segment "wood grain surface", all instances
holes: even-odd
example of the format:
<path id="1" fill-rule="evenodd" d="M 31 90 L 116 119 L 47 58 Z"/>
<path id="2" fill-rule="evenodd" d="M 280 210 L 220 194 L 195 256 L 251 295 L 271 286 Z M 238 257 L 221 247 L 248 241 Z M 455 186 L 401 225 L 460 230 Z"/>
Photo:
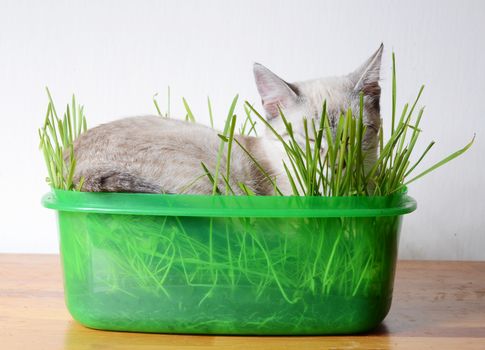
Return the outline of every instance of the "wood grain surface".
<path id="1" fill-rule="evenodd" d="M 64 305 L 59 257 L 55 255 L 24 255 L 2 254 L 0 258 L 0 349 L 10 350 L 23 349 L 236 349 L 485 349 L 485 262 L 399 261 L 397 270 L 393 305 L 388 316 L 382 325 L 372 333 L 356 336 L 255 337 L 231 336 L 195 336 L 110 332 L 87 329 L 73 321 Z"/>

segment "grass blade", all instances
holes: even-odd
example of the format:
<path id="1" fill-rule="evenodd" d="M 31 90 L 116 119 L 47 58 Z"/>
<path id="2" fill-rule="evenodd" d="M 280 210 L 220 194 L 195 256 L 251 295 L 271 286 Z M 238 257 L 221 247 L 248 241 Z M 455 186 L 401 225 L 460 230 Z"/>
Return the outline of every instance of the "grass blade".
<path id="1" fill-rule="evenodd" d="M 422 172 L 408 181 L 404 184 L 406 186 L 411 183 L 419 179 L 440 167 L 464 153 L 473 145 L 475 138 L 475 134 L 472 139 L 466 146 L 459 150 L 451 154 L 435 164 L 426 170 Z"/>

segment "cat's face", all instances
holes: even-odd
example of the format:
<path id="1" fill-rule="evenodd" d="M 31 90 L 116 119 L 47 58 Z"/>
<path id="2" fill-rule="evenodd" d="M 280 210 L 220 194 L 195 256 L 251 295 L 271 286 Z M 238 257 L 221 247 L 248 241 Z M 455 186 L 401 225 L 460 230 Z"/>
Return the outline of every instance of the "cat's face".
<path id="1" fill-rule="evenodd" d="M 356 71 L 344 76 L 324 78 L 294 83 L 288 83 L 260 64 L 254 64 L 254 73 L 256 82 L 268 120 L 280 135 L 287 136 L 287 132 L 279 112 L 279 107 L 289 122 L 291 122 L 295 136 L 298 142 L 305 142 L 305 136 L 303 118 L 314 119 L 317 126 L 322 114 L 323 102 L 327 102 L 327 111 L 333 134 L 335 134 L 340 115 L 346 112 L 349 107 L 353 110 L 354 117 L 358 116 L 361 91 L 364 96 L 363 124 L 367 126 L 362 145 L 364 151 L 375 152 L 378 144 L 378 132 L 380 125 L 380 109 L 379 102 L 380 98 L 379 75 L 383 45 L 381 45 L 377 51 L 363 64 Z M 271 131 L 267 130 L 267 137 L 273 137 Z M 324 143 L 321 147 L 326 147 Z"/>

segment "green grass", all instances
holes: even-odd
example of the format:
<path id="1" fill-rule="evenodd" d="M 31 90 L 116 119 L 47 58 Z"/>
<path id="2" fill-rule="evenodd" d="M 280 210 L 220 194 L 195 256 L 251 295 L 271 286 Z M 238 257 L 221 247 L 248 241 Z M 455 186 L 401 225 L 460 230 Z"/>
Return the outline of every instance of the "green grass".
<path id="1" fill-rule="evenodd" d="M 58 117 L 50 91 L 46 89 L 49 100 L 45 119 L 43 127 L 39 129 L 40 147 L 44 157 L 48 173 L 47 183 L 53 188 L 68 190 L 80 190 L 82 186 L 83 180 L 81 179 L 76 188 L 73 183 L 73 178 L 76 165 L 76 161 L 74 157 L 73 142 L 81 133 L 87 131 L 87 124 L 83 106 L 77 104 L 75 97 L 73 94 L 71 103 L 67 105 L 66 110 L 62 118 Z"/>
<path id="2" fill-rule="evenodd" d="M 395 57 L 393 53 L 391 129 L 386 143 L 382 124 L 379 133 L 379 150 L 377 160 L 370 169 L 364 169 L 366 152 L 362 148 L 362 141 L 366 132 L 366 128 L 363 123 L 363 96 L 361 96 L 359 111 L 348 109 L 346 113 L 341 115 L 334 136 L 331 130 L 325 102 L 319 119 L 303 119 L 305 145 L 298 144 L 294 132 L 294 127 L 280 109 L 280 116 L 283 120 L 288 138 L 284 139 L 260 113 L 247 100 L 244 105 L 245 117 L 239 128 L 239 135 L 257 135 L 256 120 L 265 126 L 280 142 L 287 155 L 288 160 L 284 166 L 294 196 L 346 196 L 373 195 L 384 196 L 401 191 L 404 187 L 442 166 L 467 151 L 473 145 L 474 137 L 467 145 L 427 168 L 416 173 L 418 167 L 436 142 L 431 141 L 420 156 L 414 161 L 414 151 L 422 132 L 419 126 L 424 112 L 424 108 L 417 109 L 418 103 L 424 89 L 423 85 L 412 105 L 405 104 L 398 121 L 396 113 L 397 90 Z M 48 172 L 48 181 L 52 188 L 75 190 L 72 182 L 76 164 L 72 147 L 73 142 L 86 128 L 86 120 L 82 106 L 76 104 L 75 96 L 67 107 L 62 119 L 58 117 L 50 92 L 47 90 L 49 101 L 44 125 L 39 131 L 40 147 L 44 155 Z M 211 174 L 205 164 L 201 164 L 203 171 L 213 184 L 213 194 L 230 195 L 234 194 L 234 190 L 231 186 L 231 157 L 234 147 L 240 147 L 255 164 L 266 180 L 274 186 L 274 195 L 282 195 L 282 191 L 277 187 L 276 182 L 234 136 L 238 119 L 235 113 L 238 100 L 237 95 L 231 103 L 220 139 L 214 174 Z M 158 114 L 162 117 L 170 117 L 170 88 L 167 90 L 167 113 L 162 113 L 155 94 L 153 101 Z M 182 99 L 186 115 L 185 120 L 195 123 L 196 119 L 185 98 Z M 208 108 L 211 127 L 214 125 L 212 105 L 208 98 Z M 254 194 L 245 183 L 236 184 L 248 195 Z M 225 173 L 220 173 L 221 159 L 226 155 Z M 321 147 L 327 149 L 323 155 L 319 151 Z M 217 188 L 223 182 L 225 189 Z"/>
<path id="3" fill-rule="evenodd" d="M 381 321 L 389 309 L 401 217 L 273 218 L 254 218 L 244 217 L 212 218 L 101 214 L 60 212 L 61 249 L 63 257 L 68 305 L 75 318 L 94 328 L 163 332 L 214 333 L 300 334 L 362 332 Z M 422 87 L 412 105 L 405 104 L 398 118 L 395 59 L 393 54 L 393 69 L 391 125 L 387 140 L 381 125 L 377 161 L 368 170 L 364 169 L 365 155 L 361 143 L 367 128 L 363 125 L 363 97 L 358 111 L 348 110 L 340 117 L 335 135 L 331 131 L 325 103 L 320 119 L 304 119 L 305 143 L 298 143 L 291 124 L 281 112 L 288 138 L 282 137 L 248 101 L 243 105 L 245 118 L 239 120 L 236 114 L 238 95 L 231 102 L 220 139 L 214 171 L 201 162 L 202 175 L 207 177 L 213 185 L 212 195 L 233 195 L 236 186 L 249 196 L 255 195 L 245 183 L 231 183 L 231 155 L 237 147 L 243 151 L 273 186 L 275 196 L 283 195 L 275 181 L 236 137 L 236 130 L 245 135 L 257 135 L 256 122 L 270 129 L 288 154 L 288 162 L 284 164 L 294 195 L 316 197 L 360 196 L 367 200 L 385 201 L 391 207 L 395 198 L 400 198 L 403 188 L 459 156 L 472 146 L 473 141 L 425 170 L 416 171 L 435 143 L 430 142 L 423 153 L 415 157 L 414 152 L 422 131 L 420 125 L 424 110 L 418 108 Z M 76 164 L 73 154 L 73 142 L 87 127 L 82 107 L 73 99 L 62 118 L 58 117 L 49 91 L 49 102 L 44 126 L 38 131 L 48 171 L 48 183 L 55 189 L 80 190 L 72 184 Z M 166 113 L 162 113 L 155 94 L 153 101 L 158 114 L 163 118 L 171 116 L 169 89 Z M 187 121 L 197 120 L 187 101 L 182 99 Z M 209 98 L 207 102 L 211 127 L 214 123 L 212 104 Z M 320 146 L 327 148 L 325 153 L 320 152 Z M 342 198 L 328 198 L 337 202 Z"/>
<path id="4" fill-rule="evenodd" d="M 78 318 L 88 323 L 98 321 L 97 327 L 112 329 L 201 333 L 329 333 L 349 331 L 357 327 L 370 327 L 385 315 L 389 306 L 400 218 L 396 217 L 344 218 L 204 218 L 93 214 L 63 212 L 60 217 L 61 235 L 61 247 L 64 258 L 67 297 Z"/>
<path id="5" fill-rule="evenodd" d="M 304 137 L 305 141 L 303 145 L 297 141 L 293 125 L 280 109 L 280 117 L 283 121 L 288 137 L 284 139 L 262 115 L 247 100 L 243 106 L 246 117 L 239 128 L 239 135 L 257 135 L 256 121 L 258 121 L 274 135 L 286 152 L 288 160 L 283 166 L 292 189 L 292 195 L 301 196 L 364 196 L 368 195 L 385 196 L 401 191 L 408 185 L 453 160 L 468 150 L 474 142 L 474 137 L 467 145 L 437 162 L 428 168 L 417 172 L 419 166 L 434 145 L 434 141 L 429 142 L 424 152 L 415 159 L 415 149 L 422 133 L 419 126 L 425 109 L 417 107 L 425 86 L 421 87 L 412 105 L 405 104 L 397 120 L 397 91 L 395 53 L 392 54 L 392 94 L 391 125 L 387 141 L 382 124 L 378 133 L 379 145 L 377 159 L 369 169 L 364 169 L 367 153 L 362 148 L 362 141 L 367 130 L 363 122 L 364 104 L 361 95 L 359 111 L 349 109 L 341 115 L 335 133 L 331 130 L 325 101 L 323 101 L 322 115 L 317 119 L 303 119 Z M 236 95 L 229 109 L 219 148 L 215 173 L 211 175 L 203 163 L 204 172 L 214 185 L 213 194 L 230 195 L 234 193 L 230 185 L 230 167 L 233 144 L 242 149 L 255 164 L 266 180 L 271 183 L 274 189 L 274 195 L 283 195 L 282 191 L 278 188 L 276 179 L 270 177 L 268 173 L 234 136 L 234 128 L 237 123 L 237 117 L 234 113 L 237 102 Z M 187 112 L 186 120 L 194 122 L 196 118 L 184 98 L 183 104 Z M 223 154 L 227 155 L 226 174 L 219 174 L 220 160 Z M 239 182 L 238 186 L 248 195 L 254 195 L 245 184 Z M 209 115 L 213 127 L 212 105 L 208 99 Z M 215 189 L 220 182 L 225 183 L 225 190 Z M 319 151 L 321 147 L 327 149 L 323 155 Z M 159 112 L 158 104 L 154 104 Z M 228 137 L 229 130 L 232 136 Z"/>
<path id="6" fill-rule="evenodd" d="M 285 140 L 260 113 L 246 101 L 246 104 L 281 143 L 288 156 L 289 164 L 284 164 L 287 176 L 293 189 L 293 195 L 318 196 L 344 196 L 369 195 L 386 196 L 403 190 L 406 186 L 442 166 L 467 151 L 473 145 L 474 137 L 467 145 L 426 169 L 415 175 L 415 170 L 434 145 L 434 141 L 430 142 L 418 159 L 414 163 L 410 160 L 422 131 L 419 127 L 424 108 L 416 112 L 416 108 L 425 86 L 422 86 L 409 112 L 407 103 L 403 108 L 400 119 L 396 122 L 396 72 L 395 57 L 393 53 L 392 112 L 390 135 L 386 143 L 382 124 L 378 134 L 380 145 L 377 160 L 368 172 L 364 168 L 366 152 L 362 148 L 362 143 L 366 130 L 363 120 L 364 107 L 362 94 L 360 98 L 360 107 L 356 113 L 350 109 L 340 116 L 335 136 L 332 135 L 325 102 L 319 125 L 315 125 L 315 119 L 303 119 L 305 134 L 305 145 L 301 145 L 296 141 L 293 126 L 280 109 L 280 117 L 283 121 L 289 138 Z M 327 151 L 323 156 L 318 151 L 322 145 Z M 310 140 L 315 140 L 314 146 L 310 145 Z"/>

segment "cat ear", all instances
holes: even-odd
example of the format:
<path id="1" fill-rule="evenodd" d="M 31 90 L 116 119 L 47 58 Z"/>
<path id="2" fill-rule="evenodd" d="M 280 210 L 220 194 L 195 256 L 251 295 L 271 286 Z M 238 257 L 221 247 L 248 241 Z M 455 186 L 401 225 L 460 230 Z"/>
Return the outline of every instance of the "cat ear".
<path id="1" fill-rule="evenodd" d="M 282 108 L 291 106 L 297 102 L 298 96 L 296 88 L 291 86 L 291 84 L 287 83 L 261 64 L 254 62 L 253 71 L 257 87 L 257 88 L 261 97 L 263 106 L 266 112 L 268 120 L 279 116 L 279 111 L 278 107 Z"/>
<path id="2" fill-rule="evenodd" d="M 381 44 L 377 51 L 368 59 L 356 70 L 350 74 L 350 76 L 354 83 L 354 91 L 363 92 L 367 96 L 379 98 L 381 90 L 379 85 L 380 73 L 381 61 L 383 49 L 383 44 Z"/>

